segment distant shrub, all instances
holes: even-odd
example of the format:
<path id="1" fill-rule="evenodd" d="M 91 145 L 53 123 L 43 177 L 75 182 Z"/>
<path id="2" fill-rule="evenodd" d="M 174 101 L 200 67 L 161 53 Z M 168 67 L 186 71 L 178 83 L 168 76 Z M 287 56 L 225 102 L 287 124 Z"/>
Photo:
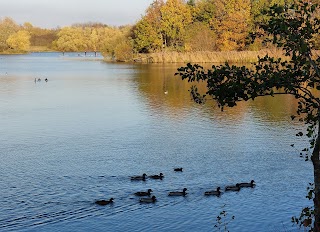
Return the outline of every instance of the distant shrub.
<path id="1" fill-rule="evenodd" d="M 120 42 L 119 42 L 114 49 L 114 54 L 116 61 L 125 62 L 123 61 L 128 61 L 132 60 L 133 56 L 133 47 L 130 41 L 129 40 L 125 40 Z"/>

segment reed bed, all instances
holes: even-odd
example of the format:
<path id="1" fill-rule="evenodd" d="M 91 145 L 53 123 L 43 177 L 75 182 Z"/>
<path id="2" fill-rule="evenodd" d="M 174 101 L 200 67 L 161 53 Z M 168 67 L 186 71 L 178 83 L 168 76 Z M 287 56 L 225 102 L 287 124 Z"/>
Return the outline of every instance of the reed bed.
<path id="1" fill-rule="evenodd" d="M 45 46 L 30 46 L 30 49 L 29 47 L 28 52 L 52 52 L 53 50 Z"/>
<path id="2" fill-rule="evenodd" d="M 222 63 L 226 62 L 235 63 L 246 63 L 255 62 L 258 60 L 258 56 L 262 57 L 268 54 L 270 56 L 274 57 L 288 59 L 284 55 L 283 51 L 279 49 L 274 49 L 270 50 L 250 51 L 237 51 L 215 52 L 204 51 L 202 52 L 164 52 L 144 54 L 139 54 L 134 60 L 135 62 L 152 63 L 186 63 L 190 62 L 191 63 Z M 320 52 L 316 50 L 314 54 L 319 55 Z"/>

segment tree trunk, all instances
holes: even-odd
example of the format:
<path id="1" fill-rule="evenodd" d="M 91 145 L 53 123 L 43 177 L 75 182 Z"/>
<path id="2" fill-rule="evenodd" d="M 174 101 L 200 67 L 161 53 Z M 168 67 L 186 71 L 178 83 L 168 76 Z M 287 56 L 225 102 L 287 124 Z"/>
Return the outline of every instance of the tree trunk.
<path id="1" fill-rule="evenodd" d="M 315 219 L 314 224 L 314 231 L 316 232 L 320 232 L 320 165 L 319 154 L 320 140 L 319 142 L 320 136 L 320 129 L 318 124 L 318 134 L 313 152 L 311 157 L 314 169 L 314 215 Z"/>

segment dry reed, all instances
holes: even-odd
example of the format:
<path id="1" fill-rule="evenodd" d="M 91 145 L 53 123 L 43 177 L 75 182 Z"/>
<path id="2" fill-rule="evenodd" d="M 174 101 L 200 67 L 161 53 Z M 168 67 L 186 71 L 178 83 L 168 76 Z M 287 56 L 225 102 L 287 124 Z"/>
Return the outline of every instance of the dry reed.
<path id="1" fill-rule="evenodd" d="M 276 49 L 271 50 L 251 51 L 237 51 L 215 52 L 164 52 L 144 54 L 140 54 L 133 60 L 137 62 L 150 63 L 189 63 L 187 62 L 196 63 L 194 62 L 201 63 L 222 63 L 227 62 L 236 63 L 240 63 L 257 62 L 258 56 L 262 57 L 267 55 L 279 58 L 285 58 L 282 50 Z"/>

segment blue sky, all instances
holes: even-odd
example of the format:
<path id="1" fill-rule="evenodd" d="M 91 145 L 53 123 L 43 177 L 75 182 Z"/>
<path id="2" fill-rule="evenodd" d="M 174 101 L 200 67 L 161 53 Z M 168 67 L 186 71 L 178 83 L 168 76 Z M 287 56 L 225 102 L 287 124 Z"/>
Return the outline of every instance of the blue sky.
<path id="1" fill-rule="evenodd" d="M 68 26 L 74 23 L 99 22 L 110 25 L 119 25 L 132 24 L 139 20 L 144 13 L 146 9 L 154 0 L 0 0 L 0 18 L 7 16 L 13 18 L 17 23 L 21 24 L 25 22 L 29 22 L 36 26 L 48 28 L 52 28 Z"/>

